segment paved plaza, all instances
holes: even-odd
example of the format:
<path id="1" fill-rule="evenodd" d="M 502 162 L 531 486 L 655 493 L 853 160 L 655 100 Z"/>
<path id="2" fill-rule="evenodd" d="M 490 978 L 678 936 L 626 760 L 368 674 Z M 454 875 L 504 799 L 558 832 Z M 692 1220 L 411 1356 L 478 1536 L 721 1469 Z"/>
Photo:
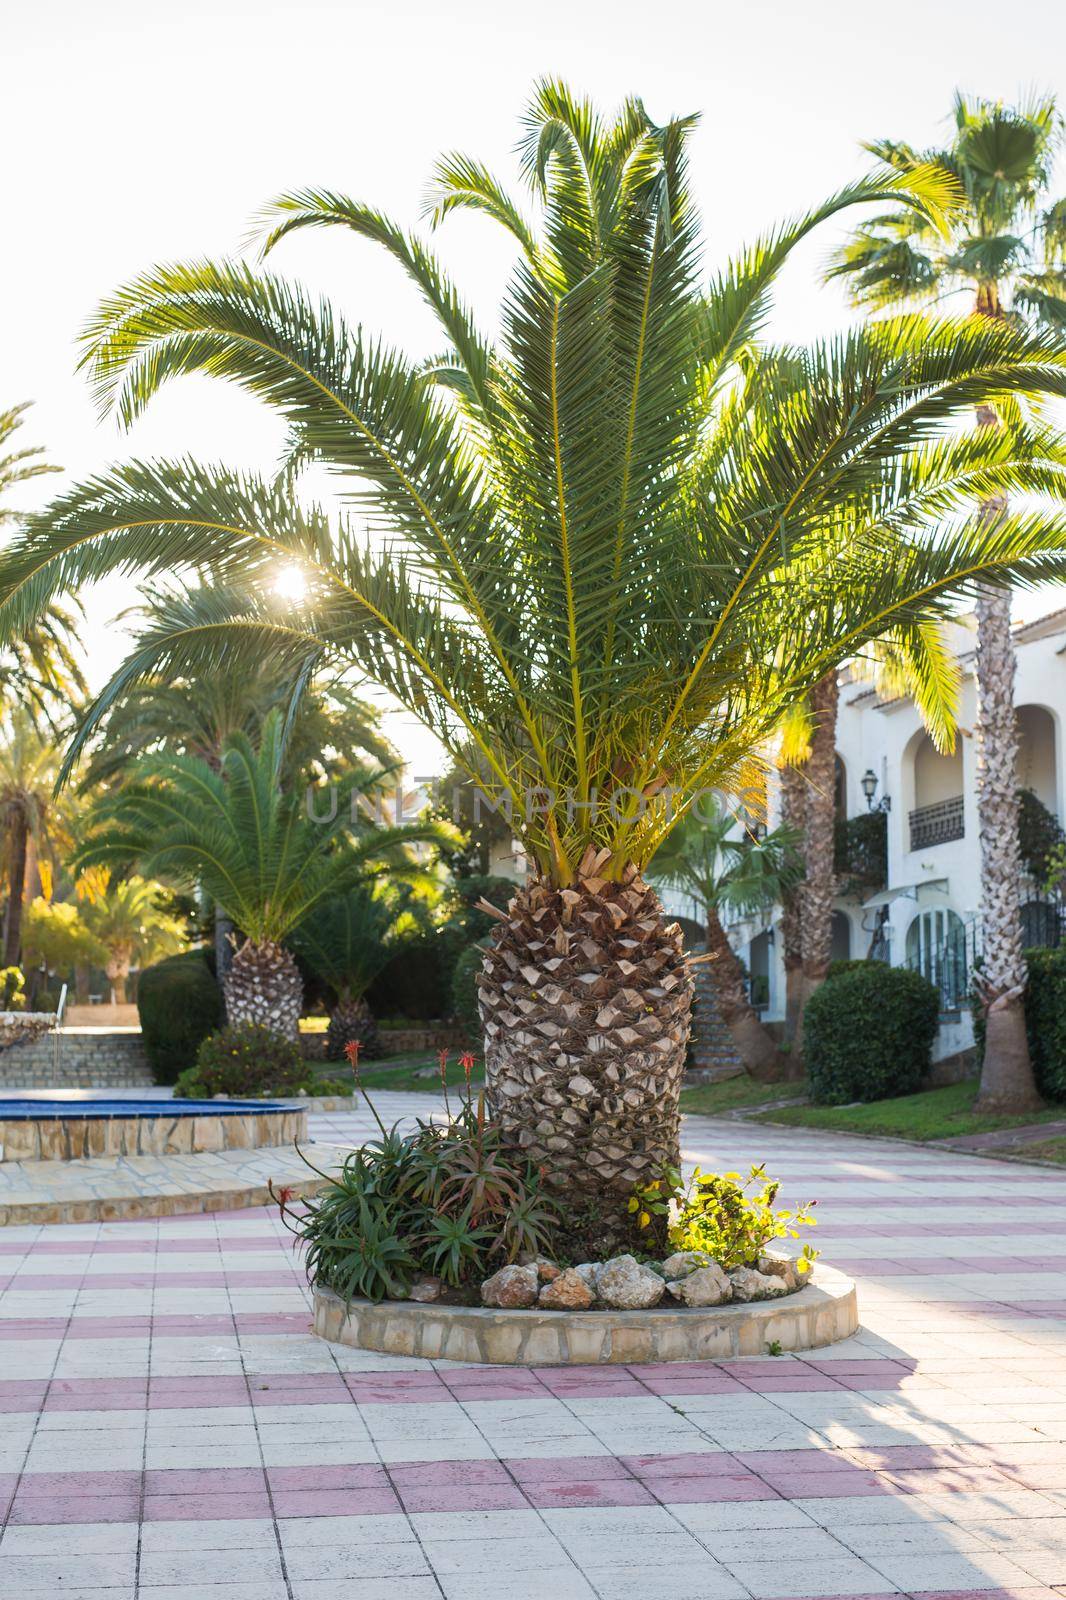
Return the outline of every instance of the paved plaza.
<path id="1" fill-rule="evenodd" d="M 844 1137 L 694 1118 L 685 1123 L 685 1156 L 721 1170 L 764 1158 L 791 1201 L 818 1197 L 824 1259 L 859 1279 L 862 1330 L 850 1341 L 801 1357 L 634 1368 L 488 1369 L 373 1355 L 327 1345 L 309 1335 L 309 1294 L 288 1236 L 271 1210 L 0 1231 L 0 1503 L 8 1518 L 0 1549 L 0 1596 L 99 1600 L 550 1600 L 789 1600 L 793 1597 L 1066 1593 L 1066 1173 Z M 322 1144 L 359 1142 L 369 1119 L 347 1113 L 312 1118 Z M 426 1097 L 380 1095 L 386 1121 L 427 1106 Z"/>

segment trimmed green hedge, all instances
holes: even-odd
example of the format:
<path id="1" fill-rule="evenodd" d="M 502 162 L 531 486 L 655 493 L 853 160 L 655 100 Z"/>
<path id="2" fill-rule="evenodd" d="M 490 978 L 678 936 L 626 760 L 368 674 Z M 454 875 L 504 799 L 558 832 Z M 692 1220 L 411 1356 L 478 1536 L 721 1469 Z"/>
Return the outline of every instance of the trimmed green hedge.
<path id="1" fill-rule="evenodd" d="M 1038 947 L 1024 951 L 1029 975 L 1024 998 L 1029 1049 L 1037 1086 L 1043 1097 L 1052 1102 L 1066 1102 L 1066 947 Z M 979 1064 L 983 1058 L 985 1022 L 980 1006 L 976 1001 L 972 1007 L 976 1050 Z"/>
<path id="2" fill-rule="evenodd" d="M 181 1072 L 193 1065 L 201 1041 L 221 1026 L 223 1018 L 222 997 L 213 972 L 213 953 L 201 948 L 170 957 L 144 970 L 139 976 L 137 1001 L 145 1052 L 155 1080 L 158 1084 L 174 1084 Z"/>
<path id="3" fill-rule="evenodd" d="M 804 1055 L 814 1103 L 831 1105 L 873 1101 L 914 1092 L 929 1070 L 939 1013 L 939 996 L 936 987 L 916 972 L 874 961 L 853 964 L 827 979 L 808 1001 L 804 1012 Z"/>
<path id="4" fill-rule="evenodd" d="M 482 970 L 485 953 L 484 947 L 477 943 L 467 947 L 460 955 L 455 967 L 452 986 L 452 1012 L 462 1027 L 467 1040 L 473 1048 L 479 1046 L 481 1041 L 481 1026 L 478 1004 L 477 976 Z"/>

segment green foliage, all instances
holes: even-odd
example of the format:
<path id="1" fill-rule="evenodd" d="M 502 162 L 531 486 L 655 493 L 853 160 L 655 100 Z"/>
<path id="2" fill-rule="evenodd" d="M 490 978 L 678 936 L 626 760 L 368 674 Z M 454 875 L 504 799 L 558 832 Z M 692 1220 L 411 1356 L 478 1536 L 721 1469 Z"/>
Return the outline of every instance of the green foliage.
<path id="1" fill-rule="evenodd" d="M 1027 1036 L 1034 1075 L 1039 1093 L 1052 1103 L 1066 1102 L 1066 945 L 1052 948 L 1039 947 L 1026 950 L 1024 956 L 1028 974 L 1024 998 Z M 976 993 L 972 1002 L 975 1045 L 979 1065 L 984 1060 L 985 1016 Z"/>
<path id="2" fill-rule="evenodd" d="M 1018 792 L 1018 835 L 1021 858 L 1027 873 L 1033 880 L 1042 885 L 1059 877 L 1057 865 L 1066 851 L 1066 835 L 1053 812 L 1049 810 L 1032 790 L 1021 788 Z"/>
<path id="3" fill-rule="evenodd" d="M 290 943 L 315 976 L 330 986 L 340 1000 L 360 999 L 391 958 L 397 946 L 399 931 L 409 919 L 409 896 L 402 891 L 387 892 L 366 882 L 320 902 L 297 928 Z M 413 863 L 408 870 L 415 875 Z"/>
<path id="4" fill-rule="evenodd" d="M 22 969 L 17 966 L 0 967 L 0 1011 L 12 1011 L 24 1009 L 25 1004 L 25 979 Z"/>
<path id="5" fill-rule="evenodd" d="M 481 1026 L 478 1002 L 477 976 L 482 970 L 485 952 L 481 945 L 475 943 L 463 951 L 456 963 L 452 984 L 452 1013 L 461 1026 L 468 1041 L 476 1045 L 481 1040 Z"/>
<path id="6" fill-rule="evenodd" d="M 368 988 L 365 999 L 375 1017 L 400 1018 L 415 1022 L 440 1020 L 448 1016 L 450 1008 L 452 974 L 459 947 L 456 941 L 447 937 L 441 929 L 421 929 L 416 933 L 398 941 L 385 966 Z"/>
<path id="7" fill-rule="evenodd" d="M 647 874 L 652 881 L 686 892 L 707 913 L 733 913 L 744 916 L 768 907 L 798 886 L 804 870 L 798 830 L 782 825 L 760 838 L 745 829 L 735 835 L 737 816 L 719 801 L 709 806 L 705 795 L 699 812 L 689 811 L 651 861 Z"/>
<path id="8" fill-rule="evenodd" d="M 74 901 L 49 901 L 38 895 L 25 906 L 23 917 L 23 958 L 28 969 L 44 965 L 48 971 L 66 973 L 74 965 L 89 964 L 102 965 L 107 958 L 106 948 L 87 923 L 82 907 Z"/>
<path id="9" fill-rule="evenodd" d="M 701 1251 L 725 1269 L 754 1265 L 773 1239 L 800 1238 L 799 1228 L 816 1226 L 812 1202 L 795 1210 L 773 1209 L 780 1183 L 768 1181 L 763 1163 L 752 1167 L 746 1179 L 736 1172 L 720 1175 L 703 1172 L 697 1167 L 687 1184 L 678 1169 L 668 1167 L 659 1181 L 636 1190 L 627 1207 L 641 1228 L 650 1228 L 655 1217 L 667 1218 L 667 1245 L 674 1251 Z M 817 1253 L 806 1244 L 796 1264 L 801 1273 L 808 1270 Z"/>
<path id="10" fill-rule="evenodd" d="M 841 882 L 840 894 L 858 897 L 884 887 L 887 882 L 887 814 L 881 811 L 873 811 L 850 818 L 841 818 L 835 823 L 834 846 L 834 871 Z"/>
<path id="11" fill-rule="evenodd" d="M 443 1125 L 419 1120 L 413 1132 L 386 1129 L 379 1119 L 380 1138 L 350 1153 L 340 1174 L 295 1214 L 282 1198 L 282 1212 L 293 1232 L 307 1244 L 308 1279 L 335 1291 L 347 1301 L 358 1294 L 373 1300 L 402 1297 L 415 1274 L 431 1272 L 470 1297 L 483 1277 L 526 1250 L 537 1254 L 550 1248 L 558 1218 L 554 1204 L 543 1191 L 537 1170 L 502 1148 L 497 1129 L 486 1115 L 484 1099 L 465 1093 L 453 1121 Z"/>
<path id="12" fill-rule="evenodd" d="M 930 1067 L 932 1047 L 939 1019 L 939 996 L 936 987 L 918 973 L 874 961 L 862 961 L 827 979 L 808 1000 L 804 1017 L 804 1054 L 814 1103 L 833 1105 L 876 1100 L 915 1091 Z"/>
<path id="13" fill-rule="evenodd" d="M 953 425 L 984 398 L 1066 395 L 1066 354 L 1055 339 L 990 319 L 882 319 L 806 351 L 761 346 L 775 281 L 796 245 L 851 206 L 902 207 L 935 230 L 955 192 L 943 170 L 885 168 L 763 235 L 716 273 L 708 273 L 686 160 L 694 117 L 657 124 L 635 98 L 609 118 L 557 81 L 538 84 L 524 124 L 519 171 L 528 193 L 519 206 L 475 160 L 450 156 L 437 168 L 434 219 L 471 206 L 504 227 L 519 256 L 491 342 L 427 244 L 364 203 L 310 188 L 279 196 L 263 223 L 267 252 L 295 230 L 342 227 L 388 251 L 439 320 L 443 354 L 432 366 L 381 345 L 285 276 L 239 261 L 175 263 L 147 271 L 106 299 L 86 330 L 84 365 L 100 404 L 131 425 L 166 382 L 197 372 L 234 382 L 271 409 L 288 434 L 290 465 L 335 474 L 355 517 L 335 521 L 291 492 L 291 471 L 262 480 L 191 461 L 128 461 L 71 489 L 5 548 L 0 566 L 0 627 L 12 637 L 54 596 L 118 570 L 202 572 L 203 587 L 175 601 L 118 677 L 125 688 L 151 675 L 230 672 L 266 657 L 297 672 L 323 660 L 366 672 L 513 803 L 515 827 L 538 870 L 566 886 L 591 848 L 609 878 L 650 860 L 679 814 L 665 791 L 736 790 L 749 781 L 751 756 L 819 679 L 891 631 L 913 638 L 921 678 L 953 693 L 954 669 L 920 632 L 949 596 L 981 583 L 1056 579 L 1066 563 L 1061 440 L 1013 404 L 1008 425 L 959 438 Z M 273 580 L 285 560 L 306 577 L 306 599 L 279 606 Z M 976 507 L 1005 492 L 1015 507 L 991 520 Z"/>
<path id="14" fill-rule="evenodd" d="M 144 1047 L 156 1084 L 171 1084 L 191 1066 L 202 1040 L 221 1024 L 223 1012 L 221 995 L 213 972 L 213 951 L 194 949 L 148 967 L 139 975 L 137 1002 Z"/>
<path id="15" fill-rule="evenodd" d="M 245 1022 L 235 1026 L 227 1026 L 203 1039 L 198 1049 L 195 1064 L 180 1075 L 175 1086 L 175 1097 L 210 1098 L 215 1095 L 240 1098 L 267 1094 L 284 1096 L 296 1094 L 313 1076 L 296 1043 L 259 1024 Z"/>

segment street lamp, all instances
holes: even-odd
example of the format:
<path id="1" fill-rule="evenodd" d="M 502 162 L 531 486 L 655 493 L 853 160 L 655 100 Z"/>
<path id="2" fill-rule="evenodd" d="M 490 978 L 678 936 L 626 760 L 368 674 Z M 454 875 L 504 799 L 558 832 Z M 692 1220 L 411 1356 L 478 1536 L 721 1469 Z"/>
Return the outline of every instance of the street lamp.
<path id="1" fill-rule="evenodd" d="M 867 769 L 860 781 L 860 785 L 867 802 L 868 811 L 877 810 L 887 812 L 891 809 L 891 802 L 890 797 L 884 796 L 875 808 L 874 799 L 878 786 L 878 778 L 872 769 Z"/>

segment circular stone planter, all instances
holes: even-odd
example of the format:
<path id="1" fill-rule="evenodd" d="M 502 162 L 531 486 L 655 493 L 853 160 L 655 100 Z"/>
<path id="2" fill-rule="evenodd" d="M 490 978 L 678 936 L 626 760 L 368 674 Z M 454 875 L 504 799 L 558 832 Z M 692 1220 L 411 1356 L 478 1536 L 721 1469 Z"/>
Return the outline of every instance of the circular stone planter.
<path id="1" fill-rule="evenodd" d="M 0 1162 L 69 1161 L 86 1158 L 181 1154 L 287 1146 L 307 1138 L 307 1111 L 291 1103 L 226 1100 L 80 1100 L 0 1099 Z"/>
<path id="2" fill-rule="evenodd" d="M 685 1361 L 765 1355 L 771 1345 L 785 1352 L 822 1347 L 851 1335 L 859 1325 L 855 1285 L 845 1274 L 819 1264 L 814 1267 L 812 1282 L 786 1298 L 708 1308 L 673 1306 L 637 1311 L 604 1310 L 580 1312 L 473 1308 L 405 1301 L 370 1302 L 356 1298 L 348 1308 L 331 1290 L 314 1289 L 314 1333 L 331 1342 L 383 1353 L 473 1363 L 543 1365 Z"/>

